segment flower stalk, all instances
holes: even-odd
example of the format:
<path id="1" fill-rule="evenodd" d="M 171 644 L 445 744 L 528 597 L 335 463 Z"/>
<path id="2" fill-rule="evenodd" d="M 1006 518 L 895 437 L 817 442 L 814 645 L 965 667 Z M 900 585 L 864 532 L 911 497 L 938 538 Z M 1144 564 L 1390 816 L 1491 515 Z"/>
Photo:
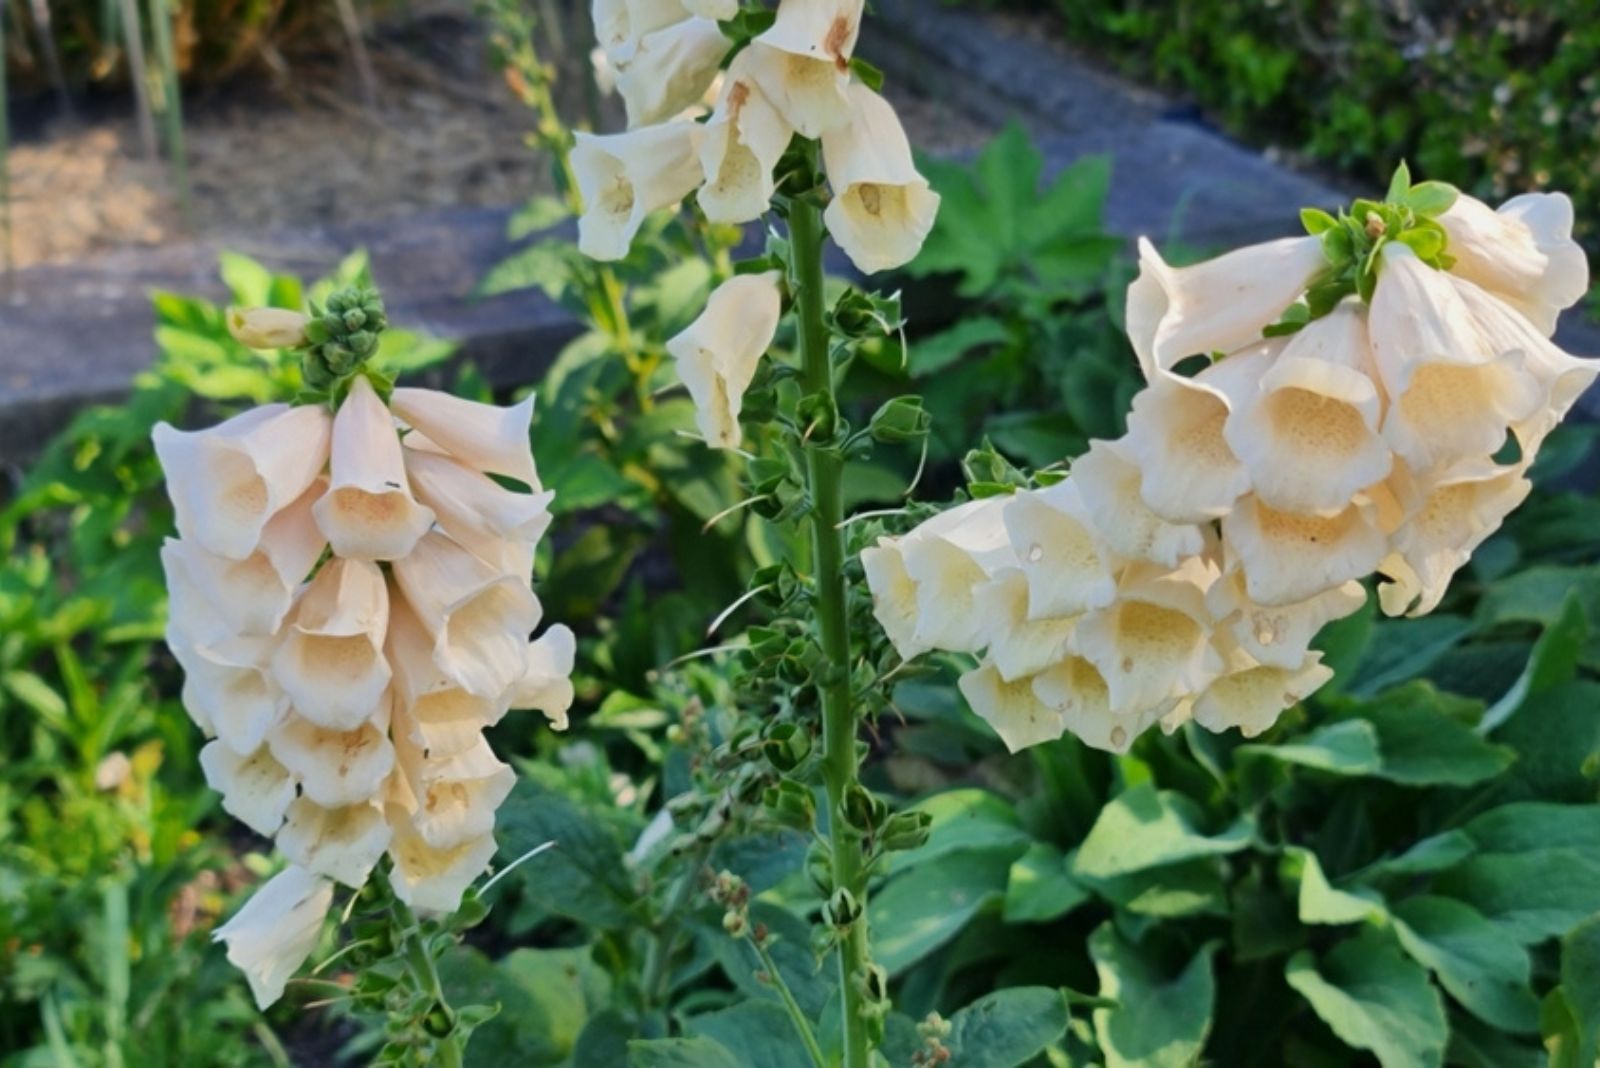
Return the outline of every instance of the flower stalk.
<path id="1" fill-rule="evenodd" d="M 856 979 L 869 965 L 867 922 L 864 909 L 867 891 L 863 841 L 842 814 L 845 796 L 859 784 L 858 717 L 851 694 L 851 655 L 848 623 L 842 488 L 843 458 L 828 435 L 806 434 L 804 449 L 812 507 L 810 515 L 817 628 L 824 659 L 823 676 L 816 679 L 822 707 L 824 752 L 822 774 L 829 803 L 829 832 L 834 888 L 848 891 L 864 908 L 843 934 L 838 945 L 845 1068 L 867 1068 L 870 1046 L 861 985 Z M 791 283 L 795 297 L 799 327 L 802 384 L 808 398 L 818 399 L 823 412 L 837 411 L 828 332 L 824 316 L 822 247 L 824 236 L 820 209 L 803 196 L 790 201 L 788 218 L 791 242 Z"/>

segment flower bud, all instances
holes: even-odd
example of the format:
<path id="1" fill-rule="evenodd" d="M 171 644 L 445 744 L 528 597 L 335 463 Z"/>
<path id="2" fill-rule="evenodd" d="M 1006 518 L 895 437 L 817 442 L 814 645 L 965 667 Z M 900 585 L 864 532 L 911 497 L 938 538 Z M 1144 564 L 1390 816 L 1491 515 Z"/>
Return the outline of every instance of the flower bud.
<path id="1" fill-rule="evenodd" d="M 308 343 L 307 328 L 310 318 L 302 313 L 286 309 L 266 307 L 250 308 L 230 307 L 226 314 L 227 327 L 231 335 L 242 344 L 250 348 L 263 350 L 300 347 Z"/>

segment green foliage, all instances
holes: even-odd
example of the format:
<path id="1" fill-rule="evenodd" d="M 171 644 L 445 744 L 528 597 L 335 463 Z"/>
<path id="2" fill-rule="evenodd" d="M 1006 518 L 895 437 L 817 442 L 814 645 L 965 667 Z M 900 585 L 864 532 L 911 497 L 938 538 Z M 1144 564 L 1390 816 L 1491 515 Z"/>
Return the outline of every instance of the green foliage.
<path id="1" fill-rule="evenodd" d="M 1054 5 L 1068 36 L 1135 74 L 1186 93 L 1246 140 L 1279 144 L 1348 170 L 1373 183 L 1384 182 L 1397 159 L 1408 159 L 1424 173 L 1481 196 L 1500 198 L 1529 189 L 1556 188 L 1573 196 L 1582 228 L 1600 215 L 1600 176 L 1589 166 L 1595 108 L 1600 107 L 1600 83 L 1592 75 L 1600 61 L 1600 33 L 1587 0 L 1510 0 L 1466 6 L 1450 0 L 1425 0 L 1402 11 L 1371 0 L 1326 5 L 1233 3 L 1223 0 L 1143 0 L 1138 3 L 1072 0 Z"/>

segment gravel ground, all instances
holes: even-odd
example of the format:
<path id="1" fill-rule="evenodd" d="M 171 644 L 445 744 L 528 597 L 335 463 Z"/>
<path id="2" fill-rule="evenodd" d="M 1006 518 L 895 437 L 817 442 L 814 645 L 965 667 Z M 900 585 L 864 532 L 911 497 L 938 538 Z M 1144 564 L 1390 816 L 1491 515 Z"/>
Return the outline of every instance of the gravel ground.
<path id="1" fill-rule="evenodd" d="M 548 166 L 524 145 L 532 121 L 490 65 L 478 25 L 456 14 L 416 16 L 402 26 L 380 27 L 371 46 L 378 91 L 376 108 L 367 107 L 348 54 L 336 47 L 301 51 L 284 58 L 278 74 L 265 69 L 186 99 L 185 133 L 193 192 L 186 218 L 166 166 L 143 157 L 129 101 L 110 101 L 96 116 L 29 123 L 37 134 L 14 145 L 10 161 L 13 196 L 10 250 L 13 266 L 70 261 L 111 249 L 147 246 L 192 235 L 226 236 L 397 216 L 432 207 L 508 205 L 549 186 Z M 990 131 L 940 102 L 889 86 L 914 144 L 926 152 L 957 152 L 982 144 Z M 620 128 L 620 107 L 608 110 L 609 128 Z"/>

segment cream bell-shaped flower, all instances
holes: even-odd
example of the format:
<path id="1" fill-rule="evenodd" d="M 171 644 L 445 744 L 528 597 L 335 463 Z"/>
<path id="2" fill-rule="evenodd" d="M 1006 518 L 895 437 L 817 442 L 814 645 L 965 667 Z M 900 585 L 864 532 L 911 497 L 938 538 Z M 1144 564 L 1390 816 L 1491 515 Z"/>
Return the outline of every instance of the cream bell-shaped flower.
<path id="1" fill-rule="evenodd" d="M 1126 330 L 1147 379 L 1152 380 L 1189 356 L 1232 352 L 1261 341 L 1264 329 L 1279 319 L 1329 265 L 1317 236 L 1281 239 L 1249 246 L 1188 267 L 1170 267 L 1146 238 L 1139 239 L 1140 273 L 1127 291 Z"/>
<path id="2" fill-rule="evenodd" d="M 1270 666 L 1293 670 L 1303 663 L 1311 642 L 1326 624 L 1353 614 L 1366 603 L 1367 593 L 1362 583 L 1353 579 L 1318 593 L 1306 600 L 1282 605 L 1263 605 L 1250 600 L 1243 572 L 1236 568 L 1225 573 L 1207 591 L 1207 606 L 1221 628 L 1226 629 L 1236 644 L 1257 661 Z"/>
<path id="3" fill-rule="evenodd" d="M 1453 279 L 1421 262 L 1407 246 L 1391 242 L 1382 251 L 1384 263 L 1369 309 L 1369 329 L 1375 361 L 1390 401 L 1382 432 L 1397 455 L 1413 468 L 1420 470 L 1497 452 L 1510 426 L 1533 416 L 1541 400 L 1538 382 L 1527 369 L 1525 353 L 1498 349 L 1495 340 L 1479 328 Z"/>
<path id="4" fill-rule="evenodd" d="M 249 348 L 263 350 L 298 347 L 307 343 L 306 330 L 311 318 L 303 313 L 287 309 L 268 307 L 229 307 L 226 313 L 227 328 L 234 339 Z"/>
<path id="5" fill-rule="evenodd" d="M 702 184 L 703 177 L 698 150 L 705 129 L 696 122 L 676 121 L 608 135 L 595 135 L 579 131 L 570 157 L 585 208 L 578 223 L 580 252 L 594 260 L 609 261 L 623 259 L 647 214 L 676 204 Z"/>
<path id="6" fill-rule="evenodd" d="M 1594 382 L 1600 371 L 1600 362 L 1578 358 L 1562 350 L 1540 333 L 1529 320 L 1495 296 L 1468 281 L 1452 279 L 1474 322 L 1496 351 L 1516 351 L 1523 357 L 1523 368 L 1537 380 L 1544 398 L 1534 415 L 1512 426 L 1521 443 L 1524 460 L 1533 455 L 1547 433 L 1564 418 L 1575 402 Z"/>
<path id="7" fill-rule="evenodd" d="M 497 539 L 533 544 L 541 538 L 553 520 L 549 508 L 554 492 L 516 493 L 506 489 L 488 477 L 441 454 L 409 448 L 405 450 L 405 462 L 413 490 L 419 500 L 432 510 L 440 527 L 455 540 L 471 548 Z"/>
<path id="8" fill-rule="evenodd" d="M 1250 490 L 1249 472 L 1230 447 L 1225 432 L 1227 420 L 1241 398 L 1258 389 L 1260 378 L 1271 365 L 1280 342 L 1270 341 L 1224 357 L 1190 380 L 1170 374 L 1156 377 L 1134 397 L 1121 450 L 1141 471 L 1140 493 L 1151 510 L 1172 523 L 1200 523 L 1225 515 L 1239 497 Z"/>
<path id="9" fill-rule="evenodd" d="M 1012 754 L 1033 745 L 1059 738 L 1066 729 L 1061 714 L 1036 697 L 1030 677 L 1007 681 L 995 665 L 986 660 L 975 669 L 964 674 L 958 680 L 958 688 L 974 712 L 988 723 Z"/>
<path id="10" fill-rule="evenodd" d="M 295 778 L 272 754 L 265 744 L 249 755 L 241 755 L 219 740 L 213 740 L 202 749 L 198 757 L 208 785 L 222 795 L 223 809 L 262 836 L 270 837 L 276 834 L 297 791 Z"/>
<path id="11" fill-rule="evenodd" d="M 466 889 L 491 863 L 497 848 L 492 832 L 446 849 L 435 849 L 415 830 L 408 817 L 396 820 L 391 816 L 395 831 L 388 851 L 394 863 L 391 877 L 397 897 L 418 911 L 433 914 L 447 914 L 456 910 Z"/>
<path id="12" fill-rule="evenodd" d="M 576 642 L 574 633 L 564 624 L 555 624 L 537 639 L 529 643 L 524 673 L 512 686 L 508 700 L 512 708 L 536 710 L 545 715 L 554 730 L 562 731 L 568 728 L 568 713 L 576 695 L 571 678 L 575 663 Z"/>
<path id="13" fill-rule="evenodd" d="M 821 133 L 823 161 L 833 194 L 824 212 L 824 222 L 836 243 L 862 273 L 872 273 L 902 266 L 916 256 L 935 221 L 940 199 L 916 169 L 907 137 L 891 104 L 863 83 L 853 81 L 848 88 L 850 112 L 848 121 Z"/>
<path id="14" fill-rule="evenodd" d="M 1560 193 L 1531 193 L 1512 198 L 1495 210 L 1475 198 L 1460 194 L 1451 208 L 1436 219 L 1447 233 L 1447 252 L 1454 260 L 1449 272 L 1478 285 L 1513 306 L 1547 337 L 1554 334 L 1559 313 L 1581 299 L 1589 289 L 1589 267 L 1586 252 L 1572 239 L 1573 207 L 1569 197 Z"/>
<path id="15" fill-rule="evenodd" d="M 1379 585 L 1379 603 L 1387 615 L 1422 616 L 1432 611 L 1442 598 L 1454 573 L 1470 559 L 1471 553 L 1499 528 L 1505 517 L 1518 507 L 1532 489 L 1525 475 L 1529 460 L 1513 466 L 1498 466 L 1485 458 L 1439 475 L 1416 477 L 1400 471 L 1393 481 L 1409 515 L 1391 535 L 1392 553 L 1377 565 L 1388 581 Z"/>
<path id="16" fill-rule="evenodd" d="M 180 699 L 195 722 L 238 754 L 252 754 L 287 712 L 287 696 L 270 676 L 269 663 L 273 648 L 270 638 L 241 637 L 201 644 L 191 643 L 177 619 L 168 624 L 167 644 L 185 672 Z"/>
<path id="17" fill-rule="evenodd" d="M 721 35 L 716 22 L 707 18 L 693 17 L 653 31 L 641 39 L 626 63 L 618 65 L 617 88 L 625 103 L 629 129 L 636 129 L 674 117 L 697 103 L 716 77 L 722 59 L 731 43 Z"/>
<path id="18" fill-rule="evenodd" d="M 1124 442 L 1092 441 L 1088 451 L 1073 461 L 1069 480 L 1075 485 L 1086 514 L 1102 544 L 1119 556 L 1174 568 L 1184 559 L 1204 551 L 1207 539 L 1199 526 L 1190 524 L 1171 523 L 1152 511 L 1141 493 L 1141 470 L 1129 457 Z"/>
<path id="19" fill-rule="evenodd" d="M 410 827 L 433 850 L 448 850 L 493 832 L 496 810 L 509 794 L 517 778 L 509 765 L 497 760 L 487 742 L 480 738 L 475 746 L 446 759 L 425 759 L 413 746 L 400 745 L 401 767 L 417 805 L 410 818 Z"/>
<path id="20" fill-rule="evenodd" d="M 750 71 L 774 106 L 798 132 L 811 140 L 849 120 L 851 110 L 849 65 L 860 29 L 865 0 L 784 0 L 779 6 L 774 24 L 751 43 Z"/>
<path id="21" fill-rule="evenodd" d="M 1217 734 L 1237 726 L 1244 738 L 1254 738 L 1270 728 L 1285 710 L 1314 692 L 1332 678 L 1333 671 L 1321 663 L 1321 654 L 1313 651 L 1305 654 L 1299 666 L 1286 667 L 1261 664 L 1242 649 L 1236 646 L 1226 650 L 1227 669 L 1194 700 L 1192 710 L 1194 722 Z"/>
<path id="22" fill-rule="evenodd" d="M 373 718 L 351 730 L 339 731 L 320 726 L 298 715 L 291 714 L 268 736 L 268 744 L 276 760 L 300 780 L 303 795 L 320 805 L 331 808 L 369 800 L 380 794 L 382 785 L 394 767 L 395 750 L 388 736 L 389 714 L 385 700 Z"/>
<path id="23" fill-rule="evenodd" d="M 214 612 L 222 628 L 235 635 L 268 636 L 278 632 L 299 588 L 321 556 L 327 544 L 312 516 L 312 505 L 321 495 L 324 483 L 319 479 L 305 494 L 274 516 L 264 528 L 258 548 L 242 561 L 209 553 L 195 542 L 168 538 L 161 551 L 171 587 L 174 567 L 181 567 L 204 600 L 204 611 Z"/>
<path id="24" fill-rule="evenodd" d="M 739 13 L 738 0 L 684 0 L 684 5 L 690 14 L 718 22 L 731 20 Z"/>
<path id="25" fill-rule="evenodd" d="M 1111 706 L 1110 689 L 1105 678 L 1094 664 L 1080 656 L 1069 655 L 1033 678 L 1032 685 L 1036 698 L 1060 714 L 1065 729 L 1093 748 L 1116 753 L 1126 753 L 1140 734 L 1167 714 L 1175 703 L 1170 699 L 1147 707 L 1114 712 Z"/>
<path id="26" fill-rule="evenodd" d="M 1388 541 L 1380 526 L 1376 506 L 1364 494 L 1332 516 L 1308 515 L 1275 510 L 1254 496 L 1245 497 L 1221 523 L 1229 566 L 1243 569 L 1248 599 L 1261 606 L 1293 605 L 1371 573 L 1387 551 Z"/>
<path id="27" fill-rule="evenodd" d="M 302 595 L 284 637 L 271 662 L 272 675 L 301 717 L 323 727 L 340 731 L 356 730 L 379 709 L 392 672 L 383 654 L 389 607 L 388 592 L 382 572 L 374 562 L 334 558 L 324 565 Z"/>
<path id="28" fill-rule="evenodd" d="M 794 128 L 770 102 L 750 71 L 750 52 L 744 51 L 729 66 L 715 110 L 705 128 L 699 151 L 705 182 L 695 195 L 707 218 L 715 222 L 742 223 L 757 219 L 767 211 L 775 189 L 773 172 L 793 136 Z"/>
<path id="29" fill-rule="evenodd" d="M 394 579 L 433 643 L 433 663 L 452 681 L 475 696 L 497 698 L 525 671 L 528 637 L 540 621 L 541 607 L 525 580 L 500 573 L 442 533 L 434 532 L 424 537 L 411 555 L 393 564 Z"/>
<path id="30" fill-rule="evenodd" d="M 994 626 L 977 613 L 975 589 L 1004 568 L 1017 566 L 1003 520 L 1006 497 L 993 497 L 972 501 L 940 514 L 913 531 L 902 543 L 905 570 L 917 587 L 917 621 L 912 642 L 925 648 L 959 652 L 977 652 L 984 647 Z"/>
<path id="31" fill-rule="evenodd" d="M 877 544 L 862 549 L 860 558 L 872 600 L 874 616 L 900 657 L 908 661 L 928 651 L 928 647 L 916 641 L 917 605 L 917 586 L 905 568 L 902 545 L 904 539 L 880 536 Z"/>
<path id="32" fill-rule="evenodd" d="M 692 15 L 682 0 L 594 0 L 591 13 L 597 41 L 613 65 L 624 65 L 631 59 L 641 40 L 650 33 L 682 21 Z"/>
<path id="33" fill-rule="evenodd" d="M 1367 370 L 1372 367 L 1363 305 L 1351 299 L 1297 332 L 1260 375 L 1259 388 L 1238 391 L 1223 430 L 1227 445 L 1245 469 L 1254 494 L 1273 507 L 1293 512 L 1331 514 L 1341 511 L 1357 492 L 1388 477 L 1393 457 L 1380 431 L 1384 398 Z"/>
<path id="34" fill-rule="evenodd" d="M 471 748 L 477 744 L 484 730 L 503 719 L 509 703 L 502 695 L 478 696 L 467 692 L 446 676 L 433 660 L 433 639 L 402 596 L 392 599 L 389 630 L 385 652 L 394 671 L 395 736 L 419 748 L 425 757 L 444 758 Z"/>
<path id="35" fill-rule="evenodd" d="M 391 396 L 391 407 L 396 416 L 464 467 L 517 480 L 536 492 L 542 491 L 531 450 L 529 432 L 536 397 L 531 393 L 515 406 L 502 407 L 469 400 L 438 391 L 418 388 L 397 388 Z M 416 441 L 414 434 L 406 440 Z"/>
<path id="36" fill-rule="evenodd" d="M 1139 568 L 1124 576 L 1118 599 L 1108 607 L 1090 612 L 1079 620 L 1072 640 L 1078 654 L 1095 666 L 1107 684 L 1110 708 L 1115 713 L 1153 713 L 1151 721 L 1170 711 L 1172 703 L 1203 688 L 1223 667 L 1210 642 L 1211 620 L 1205 606 L 1205 592 L 1215 573 L 1211 566 L 1194 557 L 1177 571 L 1162 573 L 1154 569 Z"/>
<path id="37" fill-rule="evenodd" d="M 1067 653 L 1076 617 L 1030 618 L 1030 594 L 1028 581 L 1020 569 L 1007 567 L 974 589 L 973 604 L 977 614 L 986 624 L 987 658 L 1005 681 L 1011 682 L 1026 678 L 1046 669 Z"/>
<path id="38" fill-rule="evenodd" d="M 258 1007 L 264 1010 L 280 998 L 287 982 L 316 948 L 332 898 L 332 883 L 298 866 L 289 866 L 264 884 L 229 921 L 214 931 L 212 940 L 226 942 L 228 960 L 245 973 Z"/>
<path id="39" fill-rule="evenodd" d="M 391 561 L 407 554 L 434 522 L 433 511 L 415 501 L 407 478 L 399 435 L 392 415 L 365 376 L 355 377 L 349 392 L 334 421 L 330 487 L 312 509 L 317 522 L 336 556 L 353 559 Z"/>
<path id="40" fill-rule="evenodd" d="M 1104 549 L 1089 520 L 1078 485 L 1070 479 L 1040 490 L 1015 493 L 1004 506 L 1003 519 L 1024 581 L 1027 618 L 1042 619 L 1070 616 L 1110 603 L 1115 595 L 1114 561 Z"/>
<path id="41" fill-rule="evenodd" d="M 289 807 L 286 820 L 276 839 L 279 849 L 293 864 L 357 890 L 361 888 L 388 847 L 392 834 L 381 804 L 368 800 L 327 808 L 303 796 Z"/>
<path id="42" fill-rule="evenodd" d="M 674 359 L 680 376 L 695 402 L 697 426 L 707 444 L 719 448 L 737 448 L 742 438 L 738 422 L 743 397 L 775 335 L 781 315 L 780 273 L 772 271 L 735 276 L 714 289 L 700 315 L 683 331 L 668 340 L 665 346 Z"/>
<path id="43" fill-rule="evenodd" d="M 186 433 L 159 422 L 151 435 L 166 481 L 180 535 L 212 553 L 232 559 L 245 559 L 256 549 L 266 525 L 277 512 L 299 498 L 317 478 L 327 460 L 332 423 L 321 407 L 275 404 L 258 407 L 207 430 Z"/>

